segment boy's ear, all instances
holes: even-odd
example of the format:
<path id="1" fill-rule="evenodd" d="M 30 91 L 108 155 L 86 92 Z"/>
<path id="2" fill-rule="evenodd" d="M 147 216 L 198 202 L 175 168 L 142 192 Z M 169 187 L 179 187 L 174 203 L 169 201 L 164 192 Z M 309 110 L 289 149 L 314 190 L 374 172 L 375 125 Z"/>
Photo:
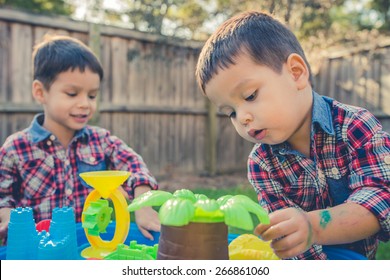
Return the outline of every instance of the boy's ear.
<path id="1" fill-rule="evenodd" d="M 45 88 L 42 82 L 38 80 L 34 80 L 32 84 L 32 94 L 34 98 L 38 103 L 43 104 L 44 104 L 45 101 L 44 96 Z"/>
<path id="2" fill-rule="evenodd" d="M 309 83 L 309 71 L 308 67 L 305 62 L 301 56 L 295 53 L 293 53 L 289 55 L 289 56 L 286 63 L 287 65 L 288 70 L 291 74 L 292 75 L 297 86 L 297 89 L 300 90 L 304 89 Z"/>

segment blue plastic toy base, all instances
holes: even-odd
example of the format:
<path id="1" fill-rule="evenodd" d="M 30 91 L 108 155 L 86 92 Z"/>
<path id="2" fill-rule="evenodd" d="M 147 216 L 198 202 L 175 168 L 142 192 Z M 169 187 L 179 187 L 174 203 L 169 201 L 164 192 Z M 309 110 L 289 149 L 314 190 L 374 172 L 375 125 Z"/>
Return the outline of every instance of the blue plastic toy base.
<path id="1" fill-rule="evenodd" d="M 365 257 L 355 252 L 349 250 L 326 246 L 322 246 L 327 255 L 330 260 L 366 260 Z M 131 240 L 136 240 L 138 244 L 142 244 L 146 245 L 151 246 L 158 243 L 160 232 L 151 232 L 155 240 L 152 241 L 144 237 L 138 229 L 137 225 L 135 223 L 131 223 L 129 233 L 124 243 L 125 245 L 129 245 Z M 81 223 L 77 223 L 76 226 L 77 243 L 79 247 L 80 253 L 85 247 L 89 246 L 84 230 L 81 225 Z M 115 223 L 111 222 L 107 227 L 107 232 L 99 235 L 104 240 L 110 240 L 113 238 L 115 227 Z M 2 246 L 0 249 L 0 260 L 6 260 L 6 246 Z M 228 234 L 228 241 L 229 243 L 239 235 L 233 234 Z"/>

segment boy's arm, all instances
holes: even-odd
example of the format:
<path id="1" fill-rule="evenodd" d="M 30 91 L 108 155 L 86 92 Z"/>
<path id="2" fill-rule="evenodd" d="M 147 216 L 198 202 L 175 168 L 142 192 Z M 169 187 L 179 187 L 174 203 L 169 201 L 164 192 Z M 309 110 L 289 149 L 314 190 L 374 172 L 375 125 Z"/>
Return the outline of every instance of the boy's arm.
<path id="1" fill-rule="evenodd" d="M 135 189 L 141 186 L 149 186 L 149 191 L 150 189 L 154 190 L 158 189 L 158 185 L 156 180 L 150 171 L 140 155 L 137 153 L 119 138 L 111 135 L 107 131 L 107 135 L 105 136 L 106 148 L 105 154 L 109 157 L 109 168 L 115 170 L 122 170 L 131 172 L 131 175 L 127 183 L 123 185 L 124 190 L 128 193 L 130 198 L 134 197 L 135 193 Z"/>
<path id="2" fill-rule="evenodd" d="M 10 219 L 10 213 L 12 209 L 13 208 L 9 208 L 5 207 L 0 209 L 0 240 L 2 240 L 7 237 L 8 227 L 8 226 Z"/>
<path id="3" fill-rule="evenodd" d="M 377 233 L 381 229 L 377 217 L 364 207 L 355 203 L 348 203 L 348 202 L 334 207 L 320 210 L 312 211 L 308 213 L 308 217 L 312 226 L 313 236 L 313 243 L 325 245 L 350 243 L 364 239 Z"/>
<path id="4" fill-rule="evenodd" d="M 110 169 L 131 171 L 131 175 L 128 181 L 122 186 L 127 198 L 137 197 L 145 192 L 158 189 L 158 186 L 156 180 L 152 175 L 142 158 L 142 157 L 129 147 L 121 140 L 114 136 L 107 137 L 108 147 L 108 153 L 110 156 Z M 147 238 L 152 240 L 153 238 L 149 231 L 160 231 L 160 224 L 157 212 L 151 207 L 145 207 L 135 212 L 135 217 L 137 225 L 141 233 Z"/>
<path id="5" fill-rule="evenodd" d="M 282 258 L 290 258 L 298 255 L 304 252 L 314 244 L 322 245 L 345 244 L 364 239 L 377 233 L 380 228 L 377 218 L 372 213 L 362 206 L 354 203 L 345 203 L 337 206 L 325 209 L 306 212 L 296 208 L 281 209 L 270 214 L 270 225 L 258 225 L 255 230 L 256 234 L 260 235 L 264 241 L 273 240 L 272 247 L 277 255 Z"/>
<path id="6" fill-rule="evenodd" d="M 14 185 L 17 181 L 17 173 L 16 168 L 14 162 L 12 158 L 6 151 L 4 146 L 0 148 L 0 239 L 6 238 L 8 230 L 8 226 L 10 219 L 10 214 L 11 210 L 15 207 L 15 200 L 12 194 L 13 192 Z"/>

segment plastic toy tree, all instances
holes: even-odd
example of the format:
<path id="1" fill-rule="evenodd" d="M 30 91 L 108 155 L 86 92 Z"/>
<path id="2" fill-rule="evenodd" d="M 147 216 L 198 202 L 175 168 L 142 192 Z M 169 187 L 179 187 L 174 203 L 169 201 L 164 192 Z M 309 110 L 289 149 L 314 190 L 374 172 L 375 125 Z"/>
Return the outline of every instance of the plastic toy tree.
<path id="1" fill-rule="evenodd" d="M 190 190 L 183 189 L 172 193 L 161 191 L 150 191 L 134 199 L 127 209 L 131 212 L 146 206 L 161 206 L 159 213 L 160 221 L 162 225 L 159 243 L 158 259 L 228 259 L 228 243 L 227 239 L 228 231 L 227 226 L 237 227 L 246 230 L 251 230 L 254 228 L 251 213 L 257 216 L 258 220 L 264 224 L 268 224 L 269 220 L 267 212 L 258 204 L 249 198 L 243 195 L 237 195 L 235 196 L 227 195 L 215 200 L 201 194 L 193 194 Z"/>

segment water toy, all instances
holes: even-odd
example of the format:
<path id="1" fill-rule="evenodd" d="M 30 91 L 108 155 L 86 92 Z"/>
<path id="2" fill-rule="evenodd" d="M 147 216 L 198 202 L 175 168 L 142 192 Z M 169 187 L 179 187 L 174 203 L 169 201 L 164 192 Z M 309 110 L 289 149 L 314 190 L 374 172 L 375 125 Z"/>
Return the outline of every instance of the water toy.
<path id="1" fill-rule="evenodd" d="M 8 241 L 6 251 L 6 259 L 11 260 L 69 260 L 80 259 L 78 252 L 76 232 L 75 214 L 73 208 L 63 207 L 65 208 L 54 208 L 52 215 L 52 219 L 50 223 L 50 233 L 45 230 L 39 231 L 36 228 L 39 223 L 36 226 L 33 217 L 32 209 L 29 207 L 24 208 L 19 207 L 11 210 L 10 222 L 8 229 Z"/>
<path id="2" fill-rule="evenodd" d="M 94 189 L 87 197 L 83 208 L 82 219 L 82 223 L 87 239 L 91 246 L 82 250 L 81 254 L 84 258 L 91 259 L 91 258 L 102 259 L 116 249 L 118 244 L 122 244 L 125 240 L 129 231 L 130 223 L 130 216 L 127 210 L 127 203 L 125 198 L 118 188 L 123 182 L 129 178 L 131 172 L 121 171 L 96 171 L 92 172 L 84 172 L 79 175 L 86 183 Z M 115 216 L 116 224 L 114 236 L 111 240 L 103 240 L 99 233 L 104 233 L 107 226 L 110 222 L 112 209 L 108 205 L 107 199 L 111 200 L 115 210 Z"/>
<path id="3" fill-rule="evenodd" d="M 127 210 L 131 212 L 146 206 L 161 206 L 159 210 L 159 216 L 161 224 L 161 232 L 157 259 L 189 259 L 193 260 L 202 259 L 228 259 L 228 226 L 249 230 L 254 228 L 251 213 L 255 214 L 261 223 L 268 224 L 269 222 L 268 214 L 260 205 L 244 195 L 238 195 L 234 196 L 228 195 L 222 197 L 217 200 L 211 199 L 204 195 L 200 194 L 195 194 L 186 189 L 176 190 L 173 194 L 163 191 L 149 191 L 134 199 L 132 203 L 128 206 Z"/>

